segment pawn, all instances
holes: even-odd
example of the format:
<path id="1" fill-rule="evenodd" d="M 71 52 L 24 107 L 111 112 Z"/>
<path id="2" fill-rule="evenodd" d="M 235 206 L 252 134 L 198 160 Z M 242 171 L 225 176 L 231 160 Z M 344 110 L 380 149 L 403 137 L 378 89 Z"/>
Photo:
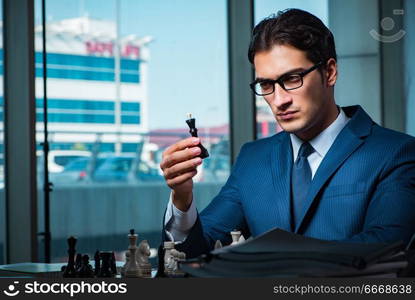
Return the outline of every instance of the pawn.
<path id="1" fill-rule="evenodd" d="M 219 240 L 217 240 L 214 246 L 214 249 L 218 249 L 223 247 L 221 241 Z"/>
<path id="2" fill-rule="evenodd" d="M 232 237 L 232 241 L 231 245 L 236 245 L 238 243 L 239 239 L 241 236 L 241 231 L 233 230 L 235 231 L 231 231 L 230 233 Z"/>
<path id="3" fill-rule="evenodd" d="M 82 265 L 82 254 L 78 253 L 76 256 L 75 261 L 75 270 L 77 274 L 78 274 Z"/>
<path id="4" fill-rule="evenodd" d="M 243 235 L 241 235 L 238 241 L 238 244 L 245 242 L 245 239 Z"/>
<path id="5" fill-rule="evenodd" d="M 78 272 L 78 276 L 81 278 L 90 278 L 94 277 L 94 272 L 92 267 L 89 263 L 89 256 L 87 255 L 83 255 L 82 258 L 81 265 Z"/>

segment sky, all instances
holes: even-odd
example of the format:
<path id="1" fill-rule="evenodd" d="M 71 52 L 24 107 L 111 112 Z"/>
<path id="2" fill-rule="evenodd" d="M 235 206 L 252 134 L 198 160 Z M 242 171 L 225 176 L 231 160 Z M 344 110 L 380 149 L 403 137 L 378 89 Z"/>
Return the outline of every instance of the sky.
<path id="1" fill-rule="evenodd" d="M 149 98 L 149 111 L 150 129 L 163 128 L 175 128 L 187 126 L 184 121 L 188 112 L 193 113 L 200 127 L 221 125 L 229 123 L 228 96 L 227 50 L 226 13 L 226 0 L 199 1 L 177 0 L 173 1 L 161 0 L 120 0 L 120 27 L 121 35 L 134 34 L 141 36 L 151 36 L 155 39 L 150 45 L 149 78 L 148 82 Z M 108 20 L 115 20 L 115 0 L 77 0 L 46 0 L 47 21 L 51 21 L 88 15 L 92 18 Z M 40 23 L 40 1 L 38 1 L 36 19 Z"/>
<path id="2" fill-rule="evenodd" d="M 218 126 L 229 123 L 229 105 L 227 43 L 226 0 L 193 1 L 189 0 L 118 0 L 120 11 L 120 35 L 134 34 L 141 36 L 151 36 L 155 39 L 150 45 L 149 78 L 148 82 L 149 100 L 149 115 L 150 129 L 183 127 L 187 112 L 191 112 L 197 119 L 198 127 Z M 88 15 L 92 18 L 116 21 L 116 0 L 46 0 L 46 13 L 48 22 Z M 327 21 L 327 0 L 256 0 L 255 5 L 255 19 L 258 23 L 262 18 L 287 7 L 297 7 L 309 10 Z M 36 0 L 36 22 L 41 23 L 41 0 Z"/>

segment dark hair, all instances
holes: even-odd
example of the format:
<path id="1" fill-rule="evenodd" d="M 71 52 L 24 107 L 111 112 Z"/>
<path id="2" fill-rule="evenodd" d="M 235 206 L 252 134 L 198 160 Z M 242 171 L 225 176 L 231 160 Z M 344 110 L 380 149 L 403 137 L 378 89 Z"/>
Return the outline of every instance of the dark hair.
<path id="1" fill-rule="evenodd" d="M 334 38 L 332 33 L 323 23 L 319 18 L 305 11 L 298 9 L 288 9 L 283 11 L 279 11 L 277 15 L 273 15 L 263 20 L 255 26 L 249 48 L 248 55 L 249 60 L 253 65 L 255 53 L 262 51 L 269 51 L 275 45 L 280 45 L 287 44 L 306 52 L 307 59 L 316 64 L 320 62 L 325 63 L 329 58 L 333 58 L 337 61 Z"/>

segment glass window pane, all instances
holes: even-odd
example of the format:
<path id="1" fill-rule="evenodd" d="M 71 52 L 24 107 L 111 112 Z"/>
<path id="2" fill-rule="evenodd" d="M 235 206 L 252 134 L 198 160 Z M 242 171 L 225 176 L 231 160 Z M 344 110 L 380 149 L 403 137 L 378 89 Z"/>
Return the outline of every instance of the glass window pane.
<path id="1" fill-rule="evenodd" d="M 403 40 L 404 42 L 404 51 L 405 81 L 405 90 L 404 94 L 406 98 L 406 132 L 411 135 L 415 136 L 415 67 L 415 58 L 413 54 L 415 51 L 415 2 L 407 0 L 404 3 L 404 8 L 405 13 L 404 18 L 404 27 L 406 34 Z"/>
<path id="2" fill-rule="evenodd" d="M 91 254 L 97 249 L 117 251 L 117 259 L 124 260 L 121 251 L 127 250 L 129 229 L 134 227 L 140 239 L 147 239 L 152 248 L 157 248 L 160 242 L 162 218 L 170 194 L 159 167 L 162 153 L 169 145 L 190 135 L 185 121 L 189 112 L 195 116 L 202 142 L 212 155 L 204 161 L 196 178 L 195 192 L 198 208 L 203 208 L 226 180 L 230 170 L 228 99 L 226 0 L 204 2 L 187 0 L 175 1 L 97 1 L 58 1 L 46 0 L 47 36 L 47 98 L 50 151 L 48 159 L 50 180 L 55 185 L 51 196 L 52 261 L 65 261 L 67 254 L 66 238 L 72 234 L 78 237 L 78 251 Z M 36 37 L 36 100 L 38 123 L 38 157 L 39 183 L 43 182 L 43 153 L 41 143 L 44 138 L 43 130 L 42 57 L 40 18 L 37 18 Z M 39 189 L 39 212 L 42 217 L 43 197 Z"/>
<path id="3" fill-rule="evenodd" d="M 335 98 L 337 105 L 346 106 L 360 104 L 376 122 L 380 122 L 381 118 L 380 71 L 380 59 L 377 41 L 369 36 L 370 29 L 378 28 L 378 10 L 376 1 L 348 1 L 344 2 L 323 0 L 314 1 L 308 0 L 283 0 L 279 1 L 265 0 L 255 0 L 255 23 L 259 22 L 264 18 L 281 10 L 289 8 L 297 8 L 305 10 L 315 15 L 323 21 L 334 34 L 337 54 L 338 76 L 335 88 Z M 259 138 L 272 135 L 280 130 L 265 101 L 262 97 L 257 97 L 257 134 Z M 372 74 L 368 78 L 367 74 Z"/>
<path id="4" fill-rule="evenodd" d="M 259 23 L 263 19 L 273 14 L 277 14 L 281 10 L 289 8 L 297 8 L 305 10 L 316 15 L 327 25 L 328 23 L 328 7 L 327 0 L 312 1 L 310 0 L 283 0 L 279 1 L 267 0 L 257 0 L 254 2 L 255 24 Z M 261 138 L 273 135 L 281 130 L 270 109 L 262 96 L 256 96 L 257 117 L 257 137 Z"/>

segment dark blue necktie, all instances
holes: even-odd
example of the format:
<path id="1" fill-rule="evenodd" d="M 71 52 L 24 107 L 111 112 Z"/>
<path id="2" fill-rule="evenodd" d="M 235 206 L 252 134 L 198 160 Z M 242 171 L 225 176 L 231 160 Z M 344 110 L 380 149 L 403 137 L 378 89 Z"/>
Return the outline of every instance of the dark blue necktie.
<path id="1" fill-rule="evenodd" d="M 311 183 L 312 177 L 312 173 L 308 162 L 307 157 L 315 151 L 313 147 L 307 142 L 304 142 L 301 146 L 299 150 L 297 158 L 293 166 L 292 175 L 292 179 L 291 183 L 292 187 L 292 211 L 293 215 L 294 227 L 300 222 L 300 218 L 303 212 L 304 207 L 304 203 Z"/>

